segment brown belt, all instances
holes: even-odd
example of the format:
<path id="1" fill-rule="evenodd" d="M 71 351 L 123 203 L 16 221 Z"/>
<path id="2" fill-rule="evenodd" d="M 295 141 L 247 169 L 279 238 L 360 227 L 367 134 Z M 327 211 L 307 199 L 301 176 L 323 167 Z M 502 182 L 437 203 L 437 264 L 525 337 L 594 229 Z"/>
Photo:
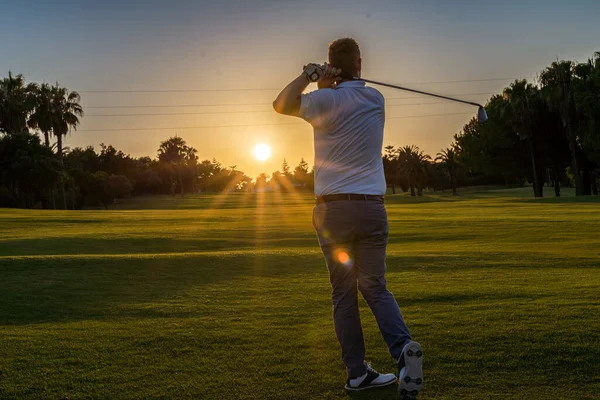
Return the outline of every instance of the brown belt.
<path id="1" fill-rule="evenodd" d="M 331 194 L 333 195 L 318 196 L 316 199 L 316 204 L 326 203 L 327 202 L 348 200 L 355 201 L 374 201 L 384 203 L 384 195 L 376 195 L 354 194 Z"/>

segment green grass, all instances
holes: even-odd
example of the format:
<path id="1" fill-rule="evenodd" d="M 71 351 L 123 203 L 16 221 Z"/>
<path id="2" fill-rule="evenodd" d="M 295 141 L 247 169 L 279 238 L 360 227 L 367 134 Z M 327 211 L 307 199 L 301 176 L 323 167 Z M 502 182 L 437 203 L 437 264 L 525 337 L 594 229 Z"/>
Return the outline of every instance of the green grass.
<path id="1" fill-rule="evenodd" d="M 314 399 L 395 399 L 395 390 L 387 388 L 351 397 L 343 391 L 345 372 L 332 326 L 330 291 L 327 272 L 312 229 L 310 196 L 264 195 L 230 195 L 130 199 L 116 210 L 58 211 L 0 209 L 0 399 Z M 502 191 L 472 191 L 452 199 L 448 194 L 415 199 L 402 195 L 387 198 L 391 230 L 387 278 L 414 336 L 424 346 L 426 387 L 419 399 L 600 399 L 600 198 L 528 199 L 530 190 L 513 189 Z M 368 358 L 382 372 L 393 372 L 393 364 L 365 302 L 360 300 Z"/>

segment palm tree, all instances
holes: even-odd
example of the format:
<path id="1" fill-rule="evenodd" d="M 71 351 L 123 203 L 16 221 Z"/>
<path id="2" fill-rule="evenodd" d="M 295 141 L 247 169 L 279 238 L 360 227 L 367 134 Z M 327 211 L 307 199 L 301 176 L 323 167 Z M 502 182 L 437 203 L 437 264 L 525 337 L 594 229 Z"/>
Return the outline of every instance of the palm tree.
<path id="1" fill-rule="evenodd" d="M 428 160 L 430 160 L 431 156 L 424 154 L 417 146 L 411 145 L 400 148 L 398 152 L 398 174 L 404 175 L 405 178 L 410 188 L 411 196 L 415 196 L 415 187 L 417 187 L 417 194 L 422 197 L 422 191 L 426 181 Z"/>
<path id="2" fill-rule="evenodd" d="M 26 84 L 22 74 L 14 76 L 9 71 L 9 77 L 0 80 L 0 130 L 8 134 L 12 134 L 27 131 L 27 120 L 35 105 L 35 93 L 38 86 L 34 83 Z"/>
<path id="3" fill-rule="evenodd" d="M 53 99 L 53 93 L 52 88 L 48 83 L 44 83 L 35 88 L 35 107 L 34 112 L 30 115 L 27 126 L 35 130 L 40 130 L 44 136 L 45 147 L 50 148 L 50 136 L 52 132 L 54 115 L 53 114 L 53 107 L 52 103 Z M 55 193 L 54 189 L 50 189 L 50 195 L 53 210 L 55 207 Z"/>
<path id="4" fill-rule="evenodd" d="M 79 117 L 83 116 L 83 110 L 80 104 L 80 95 L 75 91 L 69 92 L 65 87 L 61 87 L 57 84 L 51 88 L 51 109 L 52 131 L 57 140 L 57 154 L 61 165 L 63 165 L 63 136 L 66 136 L 72 129 L 76 129 L 80 122 Z M 67 209 L 67 205 L 65 189 L 65 181 L 61 181 L 61 189 L 64 209 Z"/>
<path id="5" fill-rule="evenodd" d="M 80 95 L 74 91 L 69 92 L 67 89 L 57 84 L 51 88 L 52 94 L 52 103 L 51 107 L 52 121 L 52 130 L 57 139 L 57 153 L 60 161 L 62 162 L 63 154 L 63 144 L 62 140 L 72 129 L 76 130 L 80 122 L 78 118 L 83 116 L 83 109 L 79 103 L 81 100 Z"/>
<path id="6" fill-rule="evenodd" d="M 43 133 L 46 147 L 50 147 L 50 136 L 53 126 L 53 91 L 51 85 L 44 83 L 37 88 L 35 96 L 35 109 L 28 122 L 28 126 L 33 129 L 38 129 Z"/>
<path id="7" fill-rule="evenodd" d="M 193 179 L 197 181 L 198 173 L 197 162 L 198 158 L 196 149 L 187 145 L 186 141 L 180 137 L 174 136 L 165 141 L 161 142 L 158 152 L 158 157 L 159 161 L 169 166 L 171 181 L 171 194 L 174 195 L 175 182 L 174 181 L 176 174 L 179 184 L 181 197 L 184 197 L 184 189 L 183 176 L 184 170 L 188 167 L 193 170 L 194 175 Z M 216 159 L 212 162 L 217 165 Z M 220 165 L 217 167 L 220 169 Z"/>
<path id="8" fill-rule="evenodd" d="M 417 147 L 413 145 L 409 145 L 398 149 L 398 157 L 397 172 L 397 176 L 403 176 L 410 189 L 411 196 L 415 196 L 415 190 L 414 186 L 413 175 L 411 172 L 411 161 L 413 157 L 413 154 Z"/>
<path id="9" fill-rule="evenodd" d="M 427 185 L 428 170 L 430 163 L 431 157 L 419 150 L 415 155 L 414 161 L 415 165 L 414 170 L 416 171 L 417 189 L 417 195 L 422 197 L 423 193 L 423 188 Z"/>
<path id="10" fill-rule="evenodd" d="M 384 154 L 382 158 L 386 183 L 387 186 L 391 186 L 393 194 L 396 194 L 396 184 L 398 180 L 397 177 L 398 151 L 393 145 L 389 145 L 384 148 Z"/>
<path id="11" fill-rule="evenodd" d="M 598 106 L 600 103 L 600 52 L 596 52 L 593 57 L 586 62 L 575 65 L 574 70 L 574 97 L 577 114 L 578 129 L 577 130 L 578 141 L 581 147 L 585 152 L 582 165 L 583 173 L 582 184 L 583 182 L 583 194 L 588 195 L 597 193 L 595 169 L 600 163 L 600 134 L 598 128 L 600 125 L 600 110 Z"/>
<path id="12" fill-rule="evenodd" d="M 504 89 L 503 96 L 505 103 L 501 110 L 502 116 L 505 121 L 520 138 L 526 141 L 530 155 L 533 175 L 533 183 L 534 197 L 543 197 L 543 183 L 539 181 L 538 172 L 536 165 L 536 158 L 533 143 L 535 120 L 539 113 L 541 100 L 538 89 L 524 80 L 517 80 L 508 87 Z"/>
<path id="13" fill-rule="evenodd" d="M 448 173 L 451 182 L 452 188 L 452 196 L 457 195 L 456 173 L 459 166 L 456 153 L 453 148 L 447 148 L 436 154 L 435 161 L 440 163 L 440 166 L 445 169 Z"/>
<path id="14" fill-rule="evenodd" d="M 574 77 L 574 63 L 570 61 L 556 61 L 551 64 L 551 66 L 542 71 L 539 78 L 542 85 L 542 94 L 552 109 L 556 110 L 560 115 L 563 127 L 569 146 L 569 150 L 571 154 L 571 166 L 576 188 L 576 195 L 583 195 L 583 188 L 578 157 L 579 146 L 575 129 L 575 123 L 577 119 L 575 112 L 575 104 L 573 83 Z"/>

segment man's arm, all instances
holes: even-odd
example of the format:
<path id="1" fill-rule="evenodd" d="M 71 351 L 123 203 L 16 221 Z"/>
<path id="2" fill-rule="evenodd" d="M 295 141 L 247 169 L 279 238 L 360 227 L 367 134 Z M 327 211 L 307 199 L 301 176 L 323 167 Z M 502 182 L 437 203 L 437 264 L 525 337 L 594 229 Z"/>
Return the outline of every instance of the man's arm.
<path id="1" fill-rule="evenodd" d="M 310 83 L 307 74 L 304 72 L 284 88 L 273 103 L 273 107 L 276 112 L 287 115 L 297 116 L 301 106 L 301 96 Z M 318 82 L 317 81 L 319 89 L 333 87 L 341 70 L 332 67 L 326 64 L 326 67 Z"/>
<path id="2" fill-rule="evenodd" d="M 273 103 L 273 107 L 276 112 L 287 115 L 297 116 L 301 105 L 301 96 L 303 92 L 308 86 L 310 82 L 306 74 L 303 71 L 302 74 L 295 79 L 283 89 Z"/>

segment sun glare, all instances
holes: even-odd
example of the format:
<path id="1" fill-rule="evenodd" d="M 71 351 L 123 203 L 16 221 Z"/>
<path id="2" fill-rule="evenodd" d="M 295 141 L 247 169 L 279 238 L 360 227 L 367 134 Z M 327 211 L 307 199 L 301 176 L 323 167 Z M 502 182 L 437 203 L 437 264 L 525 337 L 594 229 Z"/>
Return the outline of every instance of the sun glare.
<path id="1" fill-rule="evenodd" d="M 256 159 L 260 161 L 264 161 L 268 159 L 271 155 L 271 150 L 269 146 L 265 144 L 259 144 L 257 145 L 256 145 L 253 152 Z"/>

